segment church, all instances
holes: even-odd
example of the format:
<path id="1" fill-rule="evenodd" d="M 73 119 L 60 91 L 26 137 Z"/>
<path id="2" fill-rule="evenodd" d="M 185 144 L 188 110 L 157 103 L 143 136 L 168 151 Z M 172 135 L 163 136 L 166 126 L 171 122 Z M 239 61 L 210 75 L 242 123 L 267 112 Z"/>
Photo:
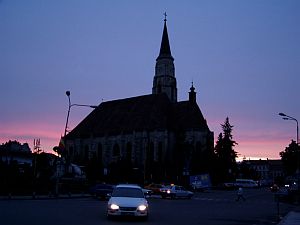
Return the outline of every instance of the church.
<path id="1" fill-rule="evenodd" d="M 165 18 L 160 49 L 156 62 L 151 94 L 103 102 L 85 118 L 70 132 L 65 136 L 65 144 L 68 157 L 72 162 L 83 164 L 94 158 L 102 167 L 103 175 L 108 176 L 122 177 L 127 176 L 127 180 L 135 181 L 137 177 L 144 182 L 161 182 L 165 180 L 177 181 L 180 177 L 204 172 L 208 169 L 203 165 L 209 163 L 208 157 L 213 153 L 214 137 L 213 133 L 209 128 L 196 101 L 196 92 L 192 83 L 188 96 L 188 101 L 177 101 L 177 84 L 175 74 L 174 58 L 171 53 L 166 20 Z"/>

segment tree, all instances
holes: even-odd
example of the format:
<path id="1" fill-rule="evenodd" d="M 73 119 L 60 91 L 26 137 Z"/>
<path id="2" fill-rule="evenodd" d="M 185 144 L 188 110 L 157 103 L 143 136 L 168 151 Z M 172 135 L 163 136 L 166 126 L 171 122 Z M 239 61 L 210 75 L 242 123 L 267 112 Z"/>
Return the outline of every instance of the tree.
<path id="1" fill-rule="evenodd" d="M 221 182 L 232 180 L 235 176 L 237 169 L 236 159 L 237 157 L 237 153 L 234 149 L 234 147 L 238 143 L 234 141 L 232 136 L 233 126 L 230 124 L 228 116 L 223 124 L 221 124 L 221 126 L 223 131 L 224 132 L 219 134 L 218 139 L 215 146 L 216 161 L 216 173 L 218 181 Z"/>
<path id="2" fill-rule="evenodd" d="M 281 159 L 283 163 L 284 168 L 287 175 L 293 175 L 296 171 L 299 165 L 299 156 L 300 148 L 298 144 L 293 140 L 292 140 L 288 147 L 285 148 L 285 150 L 280 152 Z"/>

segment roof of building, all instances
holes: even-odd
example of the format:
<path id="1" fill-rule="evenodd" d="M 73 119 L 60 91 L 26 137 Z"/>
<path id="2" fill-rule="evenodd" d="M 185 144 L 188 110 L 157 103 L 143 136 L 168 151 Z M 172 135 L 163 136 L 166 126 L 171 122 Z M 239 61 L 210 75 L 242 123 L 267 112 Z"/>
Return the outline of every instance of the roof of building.
<path id="1" fill-rule="evenodd" d="M 197 104 L 193 104 L 192 102 L 188 101 L 182 101 L 173 104 L 174 122 L 178 125 L 175 125 L 182 129 L 208 129 L 207 123 L 203 116 L 201 111 Z"/>
<path id="2" fill-rule="evenodd" d="M 174 103 L 170 101 L 166 94 L 149 94 L 151 95 L 146 95 L 129 98 L 103 102 L 94 110 L 68 134 L 68 138 L 84 138 L 92 136 L 90 135 L 97 136 L 114 135 L 128 133 L 135 131 L 167 130 L 186 129 L 209 130 L 209 129 L 198 105 L 189 101 L 185 101 Z"/>

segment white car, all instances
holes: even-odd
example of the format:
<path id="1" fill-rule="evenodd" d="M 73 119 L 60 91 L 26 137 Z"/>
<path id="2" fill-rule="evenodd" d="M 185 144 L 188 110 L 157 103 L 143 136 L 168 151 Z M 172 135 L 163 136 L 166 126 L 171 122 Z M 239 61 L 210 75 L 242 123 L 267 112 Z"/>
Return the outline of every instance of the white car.
<path id="1" fill-rule="evenodd" d="M 110 198 L 108 202 L 107 209 L 107 217 L 110 218 L 116 216 L 126 216 L 141 217 L 145 219 L 147 219 L 149 214 L 149 209 L 148 202 L 145 197 L 144 194 L 143 189 L 139 186 L 137 185 L 123 184 L 121 185 L 117 185 L 114 189 Z"/>
<path id="2" fill-rule="evenodd" d="M 191 199 L 194 194 L 193 192 L 186 190 L 183 186 L 175 185 L 169 185 L 171 186 L 167 186 L 161 189 L 161 194 L 162 198 L 168 198 L 166 197 L 175 198 L 187 198 Z"/>
<path id="3" fill-rule="evenodd" d="M 236 187 L 251 188 L 258 188 L 259 186 L 257 182 L 251 179 L 236 179 L 235 185 Z"/>

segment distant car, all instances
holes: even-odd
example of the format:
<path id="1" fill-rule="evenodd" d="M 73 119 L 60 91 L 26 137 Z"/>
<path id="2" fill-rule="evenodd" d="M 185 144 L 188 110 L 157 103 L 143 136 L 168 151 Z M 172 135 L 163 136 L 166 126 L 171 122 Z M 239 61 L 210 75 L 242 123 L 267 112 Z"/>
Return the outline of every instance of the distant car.
<path id="1" fill-rule="evenodd" d="M 144 192 L 145 197 L 150 197 L 153 193 L 153 191 L 149 189 L 142 188 L 143 194 Z"/>
<path id="2" fill-rule="evenodd" d="M 168 198 L 168 197 L 173 199 L 174 198 L 189 198 L 189 199 L 193 197 L 194 193 L 190 191 L 189 191 L 182 186 L 176 185 L 170 185 L 172 186 L 167 186 L 161 189 L 161 194 L 162 198 Z"/>
<path id="3" fill-rule="evenodd" d="M 151 184 L 145 186 L 145 187 L 143 188 L 148 189 L 152 191 L 154 195 L 161 195 L 161 189 L 165 187 L 164 185 L 160 184 L 151 183 Z"/>
<path id="4" fill-rule="evenodd" d="M 276 192 L 279 191 L 280 188 L 279 187 L 277 184 L 273 184 L 270 188 L 270 189 L 272 192 Z"/>
<path id="5" fill-rule="evenodd" d="M 149 214 L 149 209 L 148 202 L 145 197 L 143 191 L 141 187 L 137 185 L 124 184 L 122 185 L 117 185 L 114 189 L 110 198 L 108 202 L 107 209 L 107 217 L 109 218 L 121 216 L 129 216 L 142 218 L 147 219 Z"/>
<path id="6" fill-rule="evenodd" d="M 257 188 L 259 187 L 258 182 L 255 181 L 251 179 L 236 179 L 235 186 L 237 187 L 252 188 Z"/>
<path id="7" fill-rule="evenodd" d="M 98 198 L 104 199 L 108 199 L 110 197 L 115 186 L 116 185 L 106 184 L 102 183 L 104 184 L 97 184 L 91 187 L 89 191 L 91 195 L 92 195 Z"/>
<path id="8" fill-rule="evenodd" d="M 223 188 L 226 190 L 231 190 L 236 189 L 236 186 L 234 182 L 227 182 L 223 183 L 222 189 Z"/>

